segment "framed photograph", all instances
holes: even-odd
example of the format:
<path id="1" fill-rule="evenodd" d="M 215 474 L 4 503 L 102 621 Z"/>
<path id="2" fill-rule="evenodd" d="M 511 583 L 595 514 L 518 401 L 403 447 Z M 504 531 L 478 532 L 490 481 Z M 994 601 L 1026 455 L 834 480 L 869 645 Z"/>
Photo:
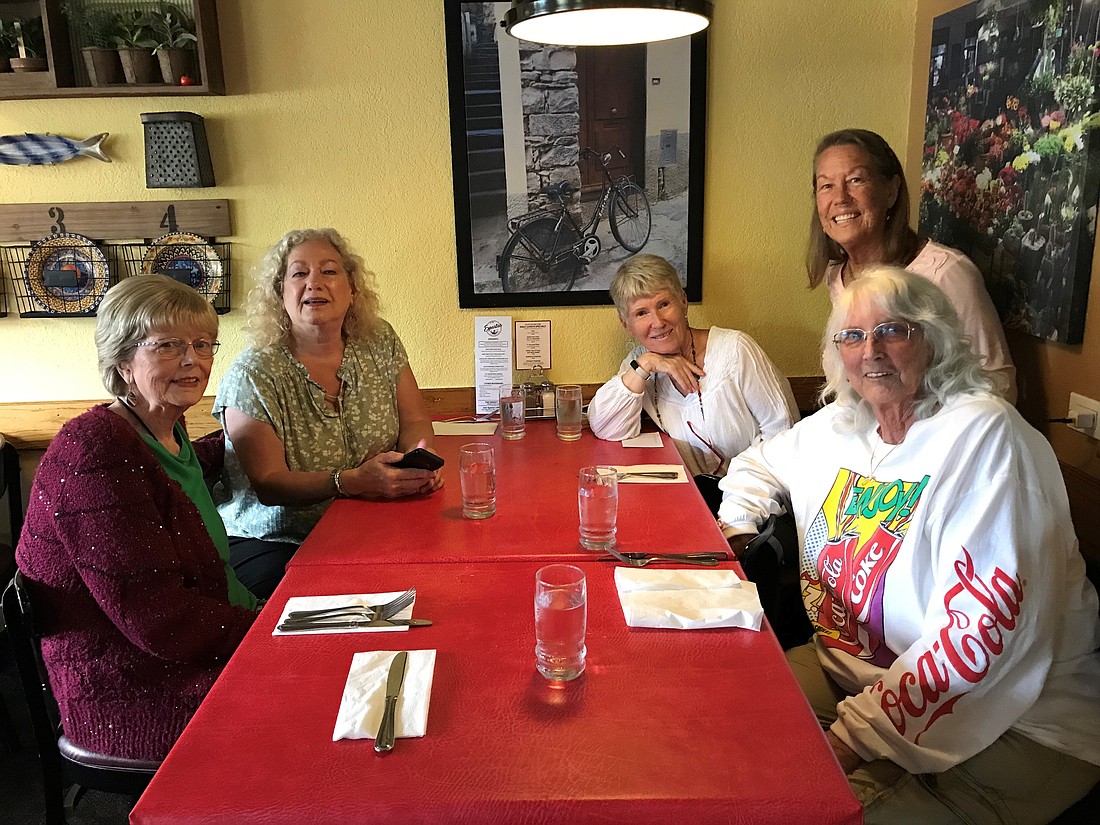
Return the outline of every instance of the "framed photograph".
<path id="1" fill-rule="evenodd" d="M 1100 4 L 1093 2 L 1012 2 L 980 0 L 935 18 L 933 26 L 920 205 L 920 231 L 966 253 L 982 271 L 988 289 L 1006 327 L 1059 343 L 1076 344 L 1082 342 L 1096 227 L 1096 211 L 1100 182 L 1100 136 L 1097 132 L 1096 68 L 1100 51 Z"/>
<path id="2" fill-rule="evenodd" d="M 467 308 L 588 305 L 611 304 L 607 289 L 619 265 L 634 254 L 651 253 L 664 257 L 677 267 L 691 301 L 701 300 L 706 73 L 706 34 L 658 43 L 611 47 L 568 47 L 537 44 L 512 38 L 500 25 L 511 3 L 444 0 L 448 72 L 460 307 Z"/>

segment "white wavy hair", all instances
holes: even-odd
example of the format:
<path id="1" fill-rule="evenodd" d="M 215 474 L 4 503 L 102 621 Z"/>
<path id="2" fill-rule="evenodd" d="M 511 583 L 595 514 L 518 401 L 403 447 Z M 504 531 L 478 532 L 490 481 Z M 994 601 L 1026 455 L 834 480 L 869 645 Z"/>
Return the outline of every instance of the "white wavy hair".
<path id="1" fill-rule="evenodd" d="M 930 353 L 930 359 L 913 406 L 914 418 L 918 420 L 929 417 L 941 406 L 957 395 L 977 390 L 991 391 L 993 384 L 974 353 L 956 312 L 943 292 L 927 279 L 895 266 L 881 265 L 866 272 L 845 289 L 833 309 L 822 340 L 822 361 L 826 382 L 820 396 L 823 402 L 833 399 L 841 411 L 837 425 L 846 430 L 866 429 L 876 420 L 872 408 L 849 383 L 840 353 L 831 339 L 844 326 L 851 307 L 858 302 L 872 302 L 890 318 L 919 326 Z"/>

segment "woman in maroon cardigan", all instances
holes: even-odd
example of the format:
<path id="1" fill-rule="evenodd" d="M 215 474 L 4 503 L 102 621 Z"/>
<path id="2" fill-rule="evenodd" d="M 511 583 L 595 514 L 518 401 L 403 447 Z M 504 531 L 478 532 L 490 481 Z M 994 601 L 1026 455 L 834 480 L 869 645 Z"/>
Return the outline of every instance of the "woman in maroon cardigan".
<path id="1" fill-rule="evenodd" d="M 229 567 L 226 534 L 202 479 L 221 468 L 224 449 L 220 435 L 191 444 L 180 420 L 184 412 L 204 396 L 216 348 L 217 317 L 209 303 L 195 291 L 166 277 L 150 275 L 128 278 L 108 292 L 97 311 L 96 342 L 105 385 L 117 400 L 69 421 L 52 442 L 37 471 L 16 559 L 27 578 L 43 635 L 42 651 L 67 737 L 86 748 L 121 757 L 159 759 L 168 752 L 256 616 L 257 600 L 238 582 Z"/>

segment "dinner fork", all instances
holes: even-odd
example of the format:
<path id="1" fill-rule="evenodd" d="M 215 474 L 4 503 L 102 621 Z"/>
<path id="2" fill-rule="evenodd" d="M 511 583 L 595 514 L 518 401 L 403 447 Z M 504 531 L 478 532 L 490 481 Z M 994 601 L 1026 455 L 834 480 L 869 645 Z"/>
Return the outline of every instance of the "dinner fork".
<path id="1" fill-rule="evenodd" d="M 713 557 L 703 558 L 668 558 L 660 556 L 649 556 L 641 558 L 632 558 L 615 556 L 622 562 L 632 567 L 639 568 L 643 568 L 653 563 L 664 564 L 682 564 L 709 567 L 713 567 L 719 565 L 719 560 Z"/>
<path id="2" fill-rule="evenodd" d="M 619 554 L 629 560 L 670 561 L 668 562 L 683 561 L 702 560 L 722 562 L 728 560 L 728 555 L 720 551 L 688 553 L 659 553 L 631 552 L 619 553 L 613 556 L 600 557 L 597 561 L 609 562 L 618 560 Z"/>
<path id="3" fill-rule="evenodd" d="M 346 605 L 325 609 L 292 611 L 285 616 L 287 620 L 305 619 L 325 616 L 348 615 L 362 616 L 373 619 L 390 619 L 414 601 L 416 594 L 415 588 L 410 588 L 386 604 L 374 606 L 354 605 Z"/>

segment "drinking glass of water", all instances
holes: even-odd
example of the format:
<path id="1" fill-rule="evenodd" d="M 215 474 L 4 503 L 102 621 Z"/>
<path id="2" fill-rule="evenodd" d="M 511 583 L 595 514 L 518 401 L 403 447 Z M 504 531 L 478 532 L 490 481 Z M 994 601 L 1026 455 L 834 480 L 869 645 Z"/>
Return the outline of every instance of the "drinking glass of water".
<path id="1" fill-rule="evenodd" d="M 557 681 L 566 681 L 576 678 L 584 671 L 586 654 L 585 638 L 587 613 L 585 573 L 574 565 L 554 564 L 543 567 L 536 573 L 534 607 L 535 611 L 536 655 L 536 668 L 545 678 Z"/>
<path id="2" fill-rule="evenodd" d="M 481 519 L 488 518 L 495 514 L 495 461 L 492 445 L 484 443 L 472 443 L 460 447 L 460 476 L 463 516 L 472 519 Z"/>
<path id="3" fill-rule="evenodd" d="M 525 437 L 525 402 L 523 392 L 519 386 L 506 384 L 500 386 L 499 397 L 501 420 L 501 435 L 506 440 L 518 440 Z"/>
<path id="4" fill-rule="evenodd" d="M 578 486 L 579 528 L 581 545 L 586 549 L 602 551 L 616 545 L 616 532 L 618 489 L 618 473 L 613 467 L 601 466 L 592 466 L 579 469 Z"/>
<path id="5" fill-rule="evenodd" d="M 556 419 L 556 433 L 558 438 L 565 441 L 574 441 L 580 439 L 582 427 L 582 394 L 580 385 L 558 385 L 556 389 L 556 401 L 555 405 Z"/>

